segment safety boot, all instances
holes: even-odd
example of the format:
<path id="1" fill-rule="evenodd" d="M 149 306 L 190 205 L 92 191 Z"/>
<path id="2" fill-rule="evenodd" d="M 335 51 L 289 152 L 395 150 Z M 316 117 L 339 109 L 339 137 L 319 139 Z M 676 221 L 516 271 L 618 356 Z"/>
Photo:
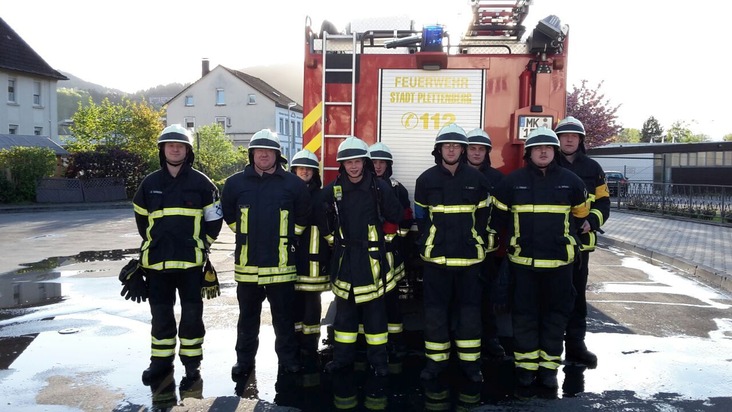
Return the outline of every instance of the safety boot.
<path id="1" fill-rule="evenodd" d="M 347 371 L 349 367 L 350 368 L 353 368 L 353 364 L 344 364 L 340 362 L 334 361 L 330 361 L 324 366 L 324 371 L 329 374 L 333 374 Z"/>
<path id="2" fill-rule="evenodd" d="M 588 350 L 584 342 L 574 343 L 566 342 L 566 352 L 565 361 L 568 363 L 572 363 L 584 365 L 591 369 L 596 368 L 598 360 L 596 355 L 592 352 Z"/>
<path id="3" fill-rule="evenodd" d="M 254 368 L 254 363 L 237 362 L 231 369 L 232 380 L 236 382 L 237 381 L 246 377 L 251 374 L 251 373 Z"/>
<path id="4" fill-rule="evenodd" d="M 420 374 L 420 379 L 424 381 L 429 381 L 437 379 L 444 368 L 445 367 L 439 366 L 435 361 L 428 361 L 427 365 L 423 369 Z"/>
<path id="5" fill-rule="evenodd" d="M 184 378 L 192 382 L 201 379 L 200 370 L 200 362 L 189 363 L 189 364 L 185 365 L 185 374 Z"/>
<path id="6" fill-rule="evenodd" d="M 168 361 L 163 361 L 153 360 L 148 368 L 143 371 L 142 376 L 142 383 L 146 386 L 150 386 L 154 382 L 158 381 L 172 373 L 174 368 L 172 362 Z"/>
<path id="7" fill-rule="evenodd" d="M 388 376 L 389 372 L 389 369 L 388 364 L 379 364 L 377 365 L 371 365 L 372 372 L 375 377 L 383 377 Z"/>
<path id="8" fill-rule="evenodd" d="M 537 383 L 541 386 L 548 389 L 556 389 L 559 387 L 557 377 L 557 370 L 554 370 L 540 367 L 537 373 L 536 378 Z"/>
<path id="9" fill-rule="evenodd" d="M 505 357 L 506 353 L 498 338 L 493 338 L 484 340 L 482 344 L 482 349 L 483 357 L 488 358 L 500 359 Z"/>
<path id="10" fill-rule="evenodd" d="M 515 374 L 516 382 L 517 386 L 522 387 L 526 387 L 531 386 L 536 376 L 536 372 L 528 369 L 517 367 L 515 370 Z"/>

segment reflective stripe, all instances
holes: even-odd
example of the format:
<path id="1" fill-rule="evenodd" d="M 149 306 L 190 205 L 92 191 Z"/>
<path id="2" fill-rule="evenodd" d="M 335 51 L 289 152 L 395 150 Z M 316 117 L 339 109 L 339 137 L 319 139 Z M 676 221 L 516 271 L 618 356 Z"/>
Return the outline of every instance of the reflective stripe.
<path id="1" fill-rule="evenodd" d="M 540 357 L 540 352 L 541 351 L 538 350 L 534 351 L 525 353 L 515 352 L 514 350 L 514 356 L 515 360 L 519 361 L 520 360 L 536 360 Z"/>
<path id="2" fill-rule="evenodd" d="M 590 213 L 597 217 L 599 225 L 601 226 L 604 224 L 604 220 L 602 212 L 596 209 L 592 209 L 591 208 Z"/>
<path id="3" fill-rule="evenodd" d="M 483 247 L 479 245 L 478 251 L 479 257 L 470 259 L 466 258 L 447 258 L 443 256 L 442 257 L 430 258 L 426 257 L 423 255 L 421 256 L 422 260 L 440 265 L 444 265 L 452 267 L 466 267 L 474 265 L 479 263 L 484 260 L 484 252 Z"/>
<path id="4" fill-rule="evenodd" d="M 448 214 L 465 213 L 472 213 L 479 207 L 475 205 L 434 205 L 429 207 L 429 211 L 435 213 L 444 213 Z"/>
<path id="5" fill-rule="evenodd" d="M 388 331 L 388 333 L 393 334 L 402 333 L 403 331 L 403 323 L 390 323 L 387 325 Z"/>
<path id="6" fill-rule="evenodd" d="M 365 337 L 367 344 L 374 346 L 386 344 L 388 339 L 388 334 L 389 333 L 385 332 L 384 333 L 374 334 L 365 334 Z"/>
<path id="7" fill-rule="evenodd" d="M 133 203 L 133 208 L 134 212 L 142 216 L 148 216 L 148 212 L 147 209 L 144 208 L 139 206 L 139 205 Z"/>
<path id="8" fill-rule="evenodd" d="M 539 366 L 537 363 L 533 362 L 520 362 L 516 361 L 518 362 L 515 362 L 515 367 L 529 370 L 536 371 L 538 370 Z"/>
<path id="9" fill-rule="evenodd" d="M 312 325 L 302 325 L 302 333 L 305 335 L 312 335 L 319 334 L 320 332 L 320 324 L 316 324 Z"/>
<path id="10" fill-rule="evenodd" d="M 175 354 L 175 349 L 173 348 L 157 349 L 159 348 L 151 348 L 151 356 L 154 357 L 159 357 L 164 358 L 173 357 Z"/>
<path id="11" fill-rule="evenodd" d="M 501 202 L 494 197 L 493 196 L 492 201 L 493 205 L 499 209 L 503 211 L 507 211 L 509 210 L 507 205 Z"/>
<path id="12" fill-rule="evenodd" d="M 512 212 L 521 213 L 549 213 L 564 214 L 568 214 L 570 207 L 561 205 L 544 205 L 540 204 L 536 205 L 528 204 L 523 205 L 515 205 L 511 207 Z"/>
<path id="13" fill-rule="evenodd" d="M 470 340 L 456 340 L 455 342 L 457 347 L 460 348 L 480 348 L 481 344 L 481 339 L 474 339 Z"/>
<path id="14" fill-rule="evenodd" d="M 188 356 L 192 357 L 197 356 L 202 356 L 202 348 L 198 347 L 200 348 L 193 348 L 187 349 L 181 348 L 179 352 L 180 356 Z"/>
<path id="15" fill-rule="evenodd" d="M 334 330 L 334 338 L 336 342 L 347 344 L 352 344 L 356 342 L 358 334 L 353 332 L 346 332 L 342 331 Z"/>
<path id="16" fill-rule="evenodd" d="M 181 345 L 183 346 L 187 346 L 202 345 L 204 341 L 203 337 L 199 338 L 191 338 L 193 339 L 180 338 Z"/>
<path id="17" fill-rule="evenodd" d="M 344 397 L 340 397 L 334 394 L 333 399 L 333 404 L 336 409 L 352 409 L 358 407 L 357 396 Z"/>
<path id="18" fill-rule="evenodd" d="M 450 342 L 435 342 L 425 341 L 425 349 L 430 350 L 436 351 L 440 351 L 449 350 L 451 346 Z"/>
<path id="19" fill-rule="evenodd" d="M 170 345 L 175 346 L 176 344 L 176 337 L 163 339 L 158 339 L 153 336 L 151 338 L 151 343 L 154 345 Z"/>
<path id="20" fill-rule="evenodd" d="M 366 396 L 364 400 L 364 407 L 370 411 L 385 410 L 387 406 L 387 400 L 386 396 L 380 397 Z"/>
<path id="21" fill-rule="evenodd" d="M 557 370 L 561 365 L 562 364 L 558 362 L 554 362 L 542 361 L 544 362 L 539 362 L 538 365 L 539 367 L 543 367 L 547 369 L 553 370 Z"/>
<path id="22" fill-rule="evenodd" d="M 539 357 L 544 360 L 549 361 L 557 362 L 561 362 L 561 356 L 551 355 L 540 349 L 539 353 Z"/>
<path id="23" fill-rule="evenodd" d="M 458 358 L 463 361 L 475 361 L 479 359 L 480 358 L 480 354 L 479 352 L 473 353 L 467 353 L 458 351 Z"/>
<path id="24" fill-rule="evenodd" d="M 294 233 L 297 235 L 302 235 L 304 232 L 306 228 L 305 226 L 300 226 L 302 225 L 295 224 L 294 227 Z"/>
<path id="25" fill-rule="evenodd" d="M 240 208 L 239 233 L 248 235 L 248 217 L 249 207 Z M 241 245 L 241 252 L 240 250 L 238 265 L 242 267 L 246 267 L 248 260 L 248 243 Z M 235 275 L 235 281 L 236 279 L 236 273 Z"/>
<path id="26" fill-rule="evenodd" d="M 279 249 L 279 256 L 278 267 L 284 267 L 288 265 L 289 255 L 288 246 L 289 242 L 288 235 L 288 229 L 289 221 L 288 223 L 289 214 L 289 210 L 280 210 L 279 233 L 280 238 Z"/>
<path id="27" fill-rule="evenodd" d="M 450 354 L 449 352 L 445 353 L 435 353 L 425 354 L 426 357 L 436 362 L 441 362 L 449 360 Z"/>

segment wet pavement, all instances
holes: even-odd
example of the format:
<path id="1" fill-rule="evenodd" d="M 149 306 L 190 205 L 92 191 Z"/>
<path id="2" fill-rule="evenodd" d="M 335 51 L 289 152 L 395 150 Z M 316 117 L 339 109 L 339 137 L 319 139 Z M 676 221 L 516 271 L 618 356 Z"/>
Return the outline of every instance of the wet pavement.
<path id="1" fill-rule="evenodd" d="M 318 410 L 381 410 L 409 411 L 414 410 L 605 410 L 732 411 L 732 299 L 728 290 L 710 284 L 706 277 L 689 275 L 668 262 L 650 261 L 648 249 L 629 243 L 640 236 L 623 239 L 625 232 L 653 231 L 653 221 L 642 220 L 636 228 L 625 227 L 627 217 L 618 213 L 609 220 L 599 250 L 592 254 L 589 291 L 590 321 L 587 344 L 601 359 L 596 370 L 567 364 L 559 372 L 560 389 L 554 393 L 535 389 L 528 400 L 514 397 L 512 360 L 508 359 L 487 359 L 484 365 L 485 384 L 477 385 L 466 382 L 458 371 L 452 370 L 436 382 L 423 383 L 417 378 L 422 365 L 419 304 L 405 300 L 405 325 L 410 351 L 392 362 L 388 378 L 372 378 L 362 362 L 350 373 L 331 375 L 320 373 L 320 366 L 329 359 L 327 351 L 310 361 L 302 374 L 278 375 L 271 324 L 265 302 L 256 370 L 246 382 L 232 382 L 229 371 L 235 360 L 233 348 L 238 310 L 232 271 L 233 235 L 224 229 L 211 254 L 222 283 L 222 296 L 205 302 L 206 335 L 201 381 L 181 392 L 182 367 L 178 361 L 173 375 L 147 388 L 139 378 L 149 359 L 149 305 L 133 303 L 120 297 L 117 275 L 127 258 L 135 256 L 139 241 L 130 209 L 105 208 L 92 210 L 49 210 L 30 213 L 0 213 L 1 250 L 0 281 L 0 410 L 92 411 L 187 410 L 221 411 Z M 702 269 L 715 271 L 713 260 Z M 704 224 L 688 231 L 706 231 Z"/>

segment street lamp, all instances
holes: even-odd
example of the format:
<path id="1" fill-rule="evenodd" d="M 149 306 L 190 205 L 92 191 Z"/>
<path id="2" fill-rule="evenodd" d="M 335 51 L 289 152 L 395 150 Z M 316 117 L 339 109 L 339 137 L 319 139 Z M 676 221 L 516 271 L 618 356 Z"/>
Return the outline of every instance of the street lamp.
<path id="1" fill-rule="evenodd" d="M 295 146 L 294 139 L 295 139 L 293 123 L 291 117 L 291 109 L 296 106 L 296 102 L 290 102 L 287 107 L 288 111 L 288 120 L 287 127 L 289 139 L 289 163 L 292 164 L 292 159 L 294 155 Z"/>

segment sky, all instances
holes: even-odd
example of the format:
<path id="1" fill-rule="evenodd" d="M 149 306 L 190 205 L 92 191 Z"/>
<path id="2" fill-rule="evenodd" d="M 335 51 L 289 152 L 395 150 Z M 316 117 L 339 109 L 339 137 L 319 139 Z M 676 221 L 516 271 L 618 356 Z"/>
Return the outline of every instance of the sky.
<path id="1" fill-rule="evenodd" d="M 194 2 L 163 0 L 94 1 L 90 0 L 0 0 L 0 16 L 54 69 L 69 73 L 84 80 L 130 93 L 168 83 L 191 83 L 200 77 L 202 58 L 209 58 L 212 69 L 219 65 L 240 70 L 250 67 L 303 61 L 306 17 L 318 28 L 325 18 L 341 29 L 354 19 L 390 16 L 408 16 L 416 25 L 443 24 L 450 33 L 460 32 L 466 27 L 472 14 L 469 0 L 309 0 L 287 0 L 256 2 L 213 0 Z M 730 42 L 727 38 L 732 1 L 712 0 L 700 3 L 706 7 L 696 10 L 691 3 L 662 0 L 534 0 L 525 23 L 528 32 L 544 17 L 556 14 L 569 28 L 568 87 L 579 86 L 584 79 L 592 89 L 602 82 L 601 90 L 610 107 L 618 106 L 618 121 L 623 127 L 641 129 L 644 121 L 653 115 L 667 131 L 674 122 L 682 122 L 695 134 L 705 134 L 715 141 L 732 132 L 732 123 L 726 101 L 732 90 L 726 53 Z"/>

